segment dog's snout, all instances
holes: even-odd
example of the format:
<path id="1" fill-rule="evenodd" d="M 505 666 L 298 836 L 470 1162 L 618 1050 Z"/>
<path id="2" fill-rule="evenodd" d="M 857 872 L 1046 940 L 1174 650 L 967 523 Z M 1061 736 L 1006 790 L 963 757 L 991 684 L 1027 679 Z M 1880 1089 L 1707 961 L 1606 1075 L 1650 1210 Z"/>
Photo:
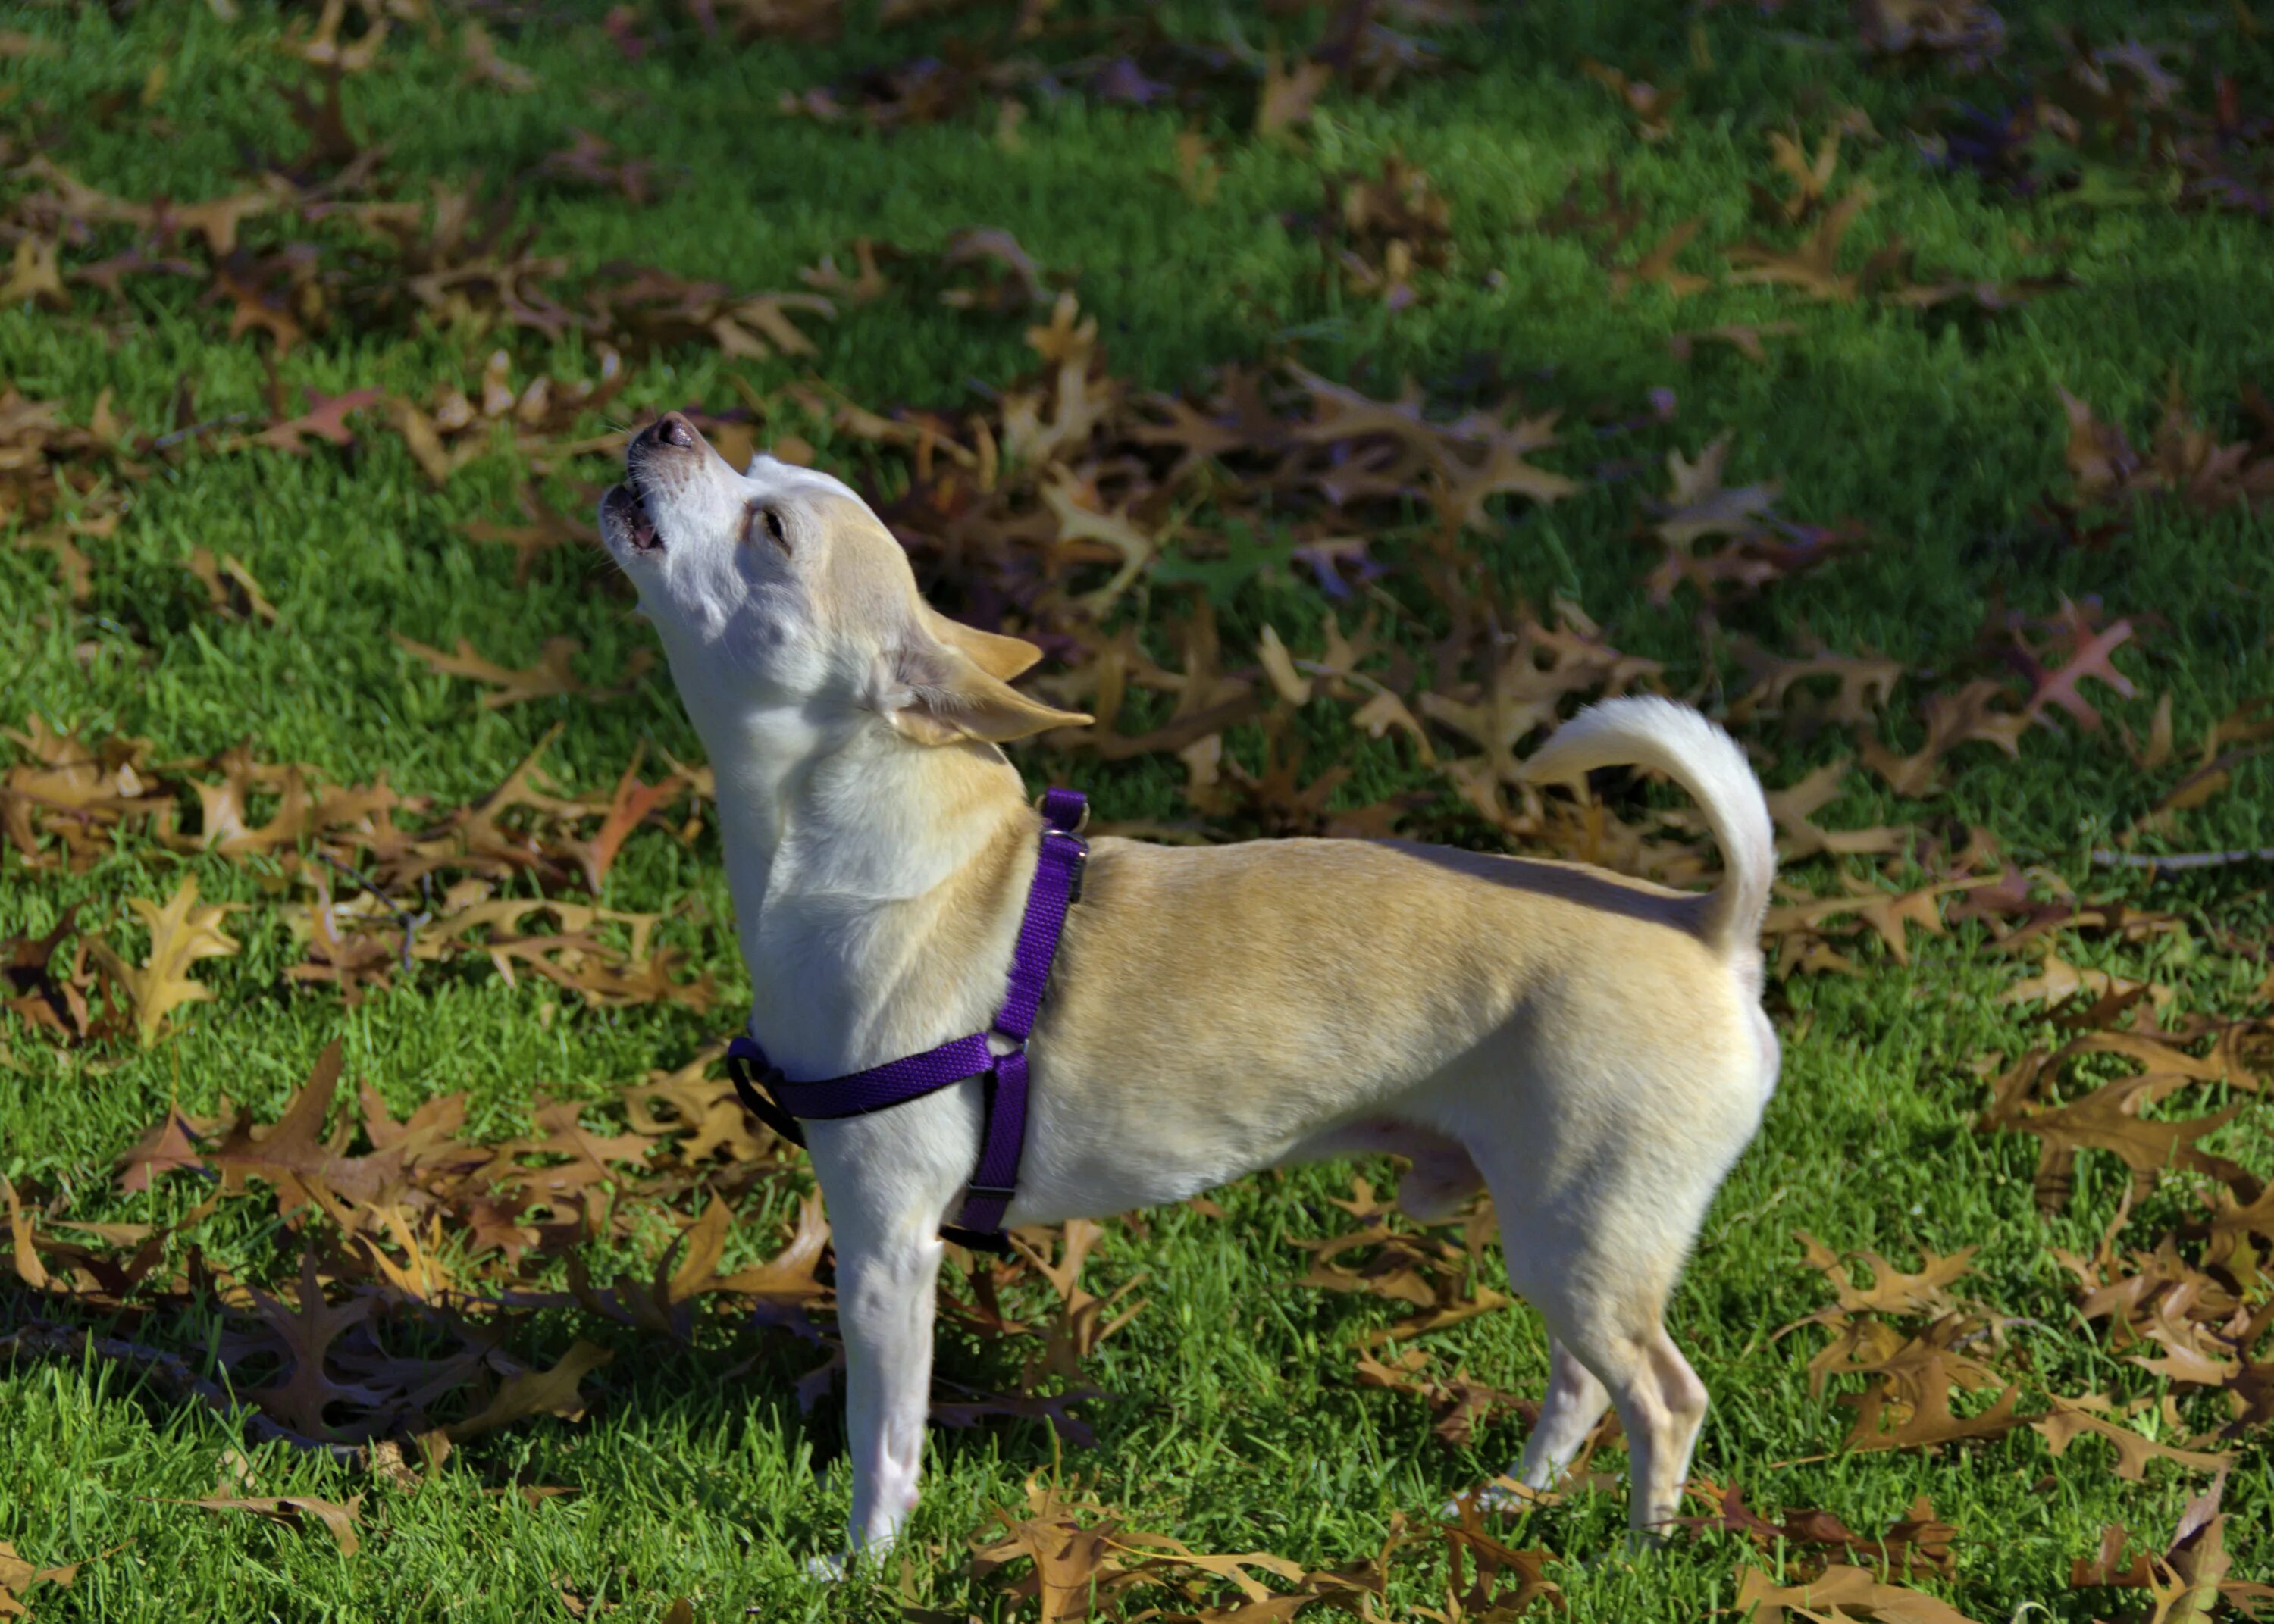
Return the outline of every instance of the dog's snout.
<path id="1" fill-rule="evenodd" d="M 698 443 L 698 435 L 690 420 L 681 411 L 670 411 L 660 417 L 646 430 L 642 437 L 649 439 L 654 443 L 681 448 L 691 448 Z"/>

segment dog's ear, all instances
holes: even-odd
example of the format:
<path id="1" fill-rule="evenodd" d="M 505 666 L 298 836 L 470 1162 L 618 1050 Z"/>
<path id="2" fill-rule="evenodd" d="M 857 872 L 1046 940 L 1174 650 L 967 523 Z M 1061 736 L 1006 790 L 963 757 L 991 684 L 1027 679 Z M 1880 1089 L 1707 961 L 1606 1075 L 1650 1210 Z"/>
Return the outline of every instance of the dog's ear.
<path id="1" fill-rule="evenodd" d="M 1002 743 L 1062 726 L 1088 725 L 1095 719 L 1088 714 L 1062 710 L 1022 695 L 984 669 L 962 650 L 928 637 L 908 643 L 887 657 L 887 673 L 876 706 L 893 729 L 915 742 L 934 746 L 972 741 Z"/>
<path id="2" fill-rule="evenodd" d="M 1020 638 L 983 631 L 960 623 L 924 605 L 921 615 L 928 629 L 943 643 L 963 653 L 989 675 L 1005 681 L 1017 678 L 1042 658 L 1042 649 Z"/>

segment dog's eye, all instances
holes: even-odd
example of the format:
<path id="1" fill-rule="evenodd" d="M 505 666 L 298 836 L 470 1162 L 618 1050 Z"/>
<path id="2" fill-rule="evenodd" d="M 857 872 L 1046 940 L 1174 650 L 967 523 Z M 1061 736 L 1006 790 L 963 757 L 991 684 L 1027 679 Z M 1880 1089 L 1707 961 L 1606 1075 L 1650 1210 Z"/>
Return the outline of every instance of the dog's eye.
<path id="1" fill-rule="evenodd" d="M 746 510 L 742 538 L 747 543 L 762 530 L 786 556 L 791 552 L 783 522 L 776 508 L 764 504 L 752 504 Z"/>

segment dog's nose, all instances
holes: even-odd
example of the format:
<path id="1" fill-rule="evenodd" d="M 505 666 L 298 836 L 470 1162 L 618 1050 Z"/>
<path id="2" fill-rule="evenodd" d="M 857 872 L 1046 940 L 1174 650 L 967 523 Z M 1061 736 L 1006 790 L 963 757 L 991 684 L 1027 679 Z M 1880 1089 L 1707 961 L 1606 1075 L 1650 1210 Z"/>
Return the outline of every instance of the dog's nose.
<path id="1" fill-rule="evenodd" d="M 666 414 L 651 425 L 647 432 L 658 443 L 681 448 L 692 448 L 697 442 L 697 435 L 693 425 L 682 412 L 672 411 Z"/>

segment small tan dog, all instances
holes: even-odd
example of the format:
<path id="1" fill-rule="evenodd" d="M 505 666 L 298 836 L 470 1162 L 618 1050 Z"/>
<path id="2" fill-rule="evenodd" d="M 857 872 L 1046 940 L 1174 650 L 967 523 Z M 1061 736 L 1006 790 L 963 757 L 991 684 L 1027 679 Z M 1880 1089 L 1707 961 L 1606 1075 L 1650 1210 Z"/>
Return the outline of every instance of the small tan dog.
<path id="1" fill-rule="evenodd" d="M 1551 1386 L 1517 1471 L 1529 1486 L 1551 1485 L 1609 1404 L 1630 1440 L 1632 1525 L 1646 1532 L 1672 1517 L 1708 1395 L 1661 1320 L 1711 1198 L 1756 1129 L 1778 1077 L 1779 1044 L 1759 1005 L 1758 928 L 1774 871 L 1771 825 L 1758 785 L 1735 743 L 1694 711 L 1659 699 L 1606 702 L 1562 727 L 1526 771 L 1556 781 L 1617 763 L 1663 771 L 1700 801 L 1728 866 L 1719 891 L 1689 895 L 1582 867 L 1389 843 L 1292 839 L 1193 850 L 1100 838 L 1065 926 L 1031 1049 L 1031 1111 L 1007 1222 L 1029 1225 L 1176 1201 L 1262 1168 L 1380 1151 L 1412 1158 L 1398 1204 L 1419 1222 L 1440 1220 L 1480 1186 L 1495 1199 L 1510 1282 L 1538 1307 L 1553 1338 Z M 903 551 L 869 508 L 837 479 L 761 455 L 739 475 L 675 412 L 639 433 L 599 510 L 605 541 L 636 585 L 716 773 L 722 840 L 754 1001 L 750 1028 L 790 1079 L 831 1079 L 987 1029 L 1003 996 L 1043 825 L 1000 744 L 1083 721 L 1008 688 L 1040 650 L 947 620 L 923 604 Z M 838 1308 L 847 1347 L 855 1551 L 888 1543 L 915 1505 L 930 1383 L 939 1230 L 973 1175 L 983 1104 L 975 1077 L 877 1113 L 806 1125 L 836 1240 Z"/>

